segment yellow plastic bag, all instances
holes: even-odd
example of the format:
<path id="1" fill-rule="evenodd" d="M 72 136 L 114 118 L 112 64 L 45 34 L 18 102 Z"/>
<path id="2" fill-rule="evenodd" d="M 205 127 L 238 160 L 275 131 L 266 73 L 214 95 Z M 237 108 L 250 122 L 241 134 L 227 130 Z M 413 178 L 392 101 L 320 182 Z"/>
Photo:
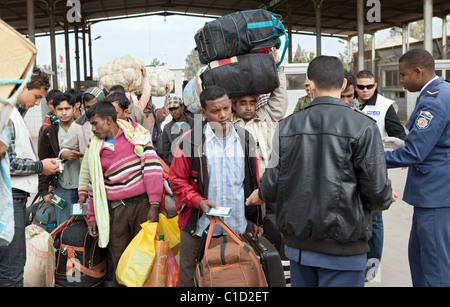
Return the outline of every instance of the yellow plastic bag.
<path id="1" fill-rule="evenodd" d="M 178 216 L 170 219 L 166 218 L 162 213 L 159 214 L 158 233 L 160 234 L 164 234 L 164 238 L 169 241 L 169 246 L 175 256 L 178 255 L 180 247 L 180 229 L 178 225 Z"/>
<path id="2" fill-rule="evenodd" d="M 149 277 L 155 256 L 155 245 L 154 241 L 158 226 L 158 223 L 153 223 L 148 221 L 140 225 L 142 228 L 129 244 L 123 253 L 119 261 L 116 271 L 116 277 L 118 282 L 129 287 L 141 287 L 148 278 Z"/>

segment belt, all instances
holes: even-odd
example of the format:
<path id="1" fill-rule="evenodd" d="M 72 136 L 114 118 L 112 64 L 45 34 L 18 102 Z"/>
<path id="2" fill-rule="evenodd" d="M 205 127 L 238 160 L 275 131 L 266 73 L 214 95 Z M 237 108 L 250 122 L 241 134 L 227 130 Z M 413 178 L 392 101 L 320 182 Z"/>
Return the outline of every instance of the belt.
<path id="1" fill-rule="evenodd" d="M 16 189 L 17 188 L 12 188 L 12 192 L 13 198 L 27 198 L 31 195 L 29 193 L 22 190 Z"/>
<path id="2" fill-rule="evenodd" d="M 111 203 L 111 209 L 113 209 L 121 205 L 125 205 L 124 206 L 129 203 L 136 203 L 148 198 L 146 197 L 148 197 L 146 193 L 143 194 L 129 198 L 120 200 L 112 200 Z"/>

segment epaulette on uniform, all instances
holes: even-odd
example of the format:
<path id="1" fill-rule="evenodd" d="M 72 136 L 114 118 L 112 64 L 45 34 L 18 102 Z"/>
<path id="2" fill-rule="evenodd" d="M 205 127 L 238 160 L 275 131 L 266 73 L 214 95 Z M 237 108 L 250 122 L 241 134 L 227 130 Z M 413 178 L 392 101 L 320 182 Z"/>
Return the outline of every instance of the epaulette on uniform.
<path id="1" fill-rule="evenodd" d="M 433 97 L 436 98 L 438 96 L 440 89 L 432 89 L 428 90 L 425 96 L 429 97 Z"/>

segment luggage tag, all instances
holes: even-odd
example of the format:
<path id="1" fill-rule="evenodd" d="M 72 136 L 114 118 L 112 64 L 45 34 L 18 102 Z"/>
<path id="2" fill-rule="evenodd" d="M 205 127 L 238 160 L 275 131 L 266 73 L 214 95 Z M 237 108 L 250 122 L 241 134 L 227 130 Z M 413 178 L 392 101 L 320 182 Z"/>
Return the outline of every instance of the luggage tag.
<path id="1" fill-rule="evenodd" d="M 89 204 L 85 203 L 82 206 L 82 210 L 79 203 L 75 203 L 71 205 L 71 213 L 70 211 L 71 216 L 76 215 L 87 215 L 88 205 Z"/>

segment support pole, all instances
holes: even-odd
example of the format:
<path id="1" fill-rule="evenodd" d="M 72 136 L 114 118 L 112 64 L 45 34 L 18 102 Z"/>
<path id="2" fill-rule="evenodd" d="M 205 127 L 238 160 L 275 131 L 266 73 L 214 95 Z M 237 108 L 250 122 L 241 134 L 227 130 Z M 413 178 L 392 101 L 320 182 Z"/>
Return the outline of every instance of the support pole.
<path id="1" fill-rule="evenodd" d="M 49 26 L 50 34 L 51 56 L 51 62 L 53 74 L 52 77 L 52 88 L 54 89 L 58 89 L 58 77 L 57 60 L 56 51 L 55 32 L 55 28 L 54 7 L 54 0 L 50 0 L 49 3 Z"/>
<path id="2" fill-rule="evenodd" d="M 66 71 L 66 77 L 67 89 L 68 89 L 72 88 L 71 75 L 70 56 L 70 49 L 69 36 L 68 23 L 67 19 L 64 19 L 64 29 L 65 47 L 65 51 Z"/>
<path id="3" fill-rule="evenodd" d="M 291 0 L 288 0 L 287 5 L 288 23 L 288 37 L 289 41 L 288 52 L 288 62 L 291 63 L 292 63 L 293 59 L 292 40 L 292 11 Z"/>
<path id="4" fill-rule="evenodd" d="M 358 43 L 358 71 L 364 70 L 364 1 L 362 0 L 357 0 L 357 21 Z"/>
<path id="5" fill-rule="evenodd" d="M 28 35 L 28 39 L 29 39 L 31 43 L 35 44 L 35 17 L 34 4 L 34 0 L 28 0 L 26 1 L 27 15 Z"/>
<path id="6" fill-rule="evenodd" d="M 324 0 L 311 0 L 314 2 L 315 8 L 315 13 L 316 33 L 316 56 L 318 56 L 322 55 L 321 40 L 321 9 L 323 1 Z"/>
<path id="7" fill-rule="evenodd" d="M 448 53 L 447 40 L 447 16 L 446 14 L 443 18 L 442 23 L 442 59 L 447 59 L 447 51 Z"/>
<path id="8" fill-rule="evenodd" d="M 433 56 L 433 44 L 432 29 L 433 7 L 433 0 L 424 0 L 423 4 L 424 18 L 424 49 L 431 53 Z"/>
<path id="9" fill-rule="evenodd" d="M 80 64 L 79 45 L 78 33 L 79 31 L 79 24 L 75 23 L 74 25 L 75 45 L 75 49 L 76 69 L 76 83 L 75 88 L 78 90 L 80 90 Z"/>

